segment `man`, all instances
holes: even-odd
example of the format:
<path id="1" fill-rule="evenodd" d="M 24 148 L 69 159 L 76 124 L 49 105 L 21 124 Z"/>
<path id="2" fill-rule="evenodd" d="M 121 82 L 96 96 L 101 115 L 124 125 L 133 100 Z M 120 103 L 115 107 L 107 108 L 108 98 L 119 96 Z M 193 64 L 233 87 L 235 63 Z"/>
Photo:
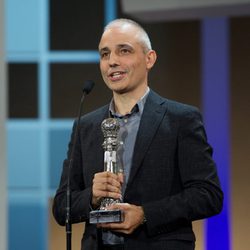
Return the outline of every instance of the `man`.
<path id="1" fill-rule="evenodd" d="M 186 250 L 194 249 L 195 237 L 192 230 L 192 221 L 209 217 L 219 213 L 222 208 L 223 194 L 220 187 L 215 165 L 211 156 L 212 150 L 207 141 L 200 114 L 196 108 L 165 99 L 148 88 L 148 74 L 156 60 L 156 52 L 152 50 L 148 36 L 141 26 L 131 20 L 123 19 L 117 19 L 107 25 L 99 43 L 100 61 L 100 67 L 103 79 L 114 95 L 109 105 L 103 107 L 82 117 L 79 132 L 71 175 L 72 199 L 72 223 L 86 221 L 86 225 L 81 248 L 85 250 L 100 249 Z M 125 175 L 123 179 L 110 172 L 103 172 L 103 158 L 101 122 L 109 116 L 118 118 L 121 128 L 119 136 L 123 141 L 120 164 L 124 166 Z M 92 225 L 88 222 L 90 210 L 98 208 L 102 197 L 123 198 L 123 202 L 112 206 L 111 209 L 118 208 L 124 211 L 124 221 L 120 223 L 112 223 Z M 59 224 L 64 225 L 65 221 L 65 207 L 68 161 L 72 146 L 72 139 L 69 147 L 68 158 L 64 162 L 64 167 L 59 188 L 54 199 L 53 213 Z"/>

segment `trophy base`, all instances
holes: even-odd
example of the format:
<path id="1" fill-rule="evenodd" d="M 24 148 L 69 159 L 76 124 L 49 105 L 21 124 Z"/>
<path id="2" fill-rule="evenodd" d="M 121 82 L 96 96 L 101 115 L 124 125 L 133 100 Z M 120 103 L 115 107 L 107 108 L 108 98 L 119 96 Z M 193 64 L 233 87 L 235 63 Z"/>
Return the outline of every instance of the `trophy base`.
<path id="1" fill-rule="evenodd" d="M 91 224 L 106 223 L 121 222 L 123 221 L 123 212 L 120 210 L 116 209 L 114 210 L 95 210 L 90 212 L 89 224 L 90 223 Z"/>

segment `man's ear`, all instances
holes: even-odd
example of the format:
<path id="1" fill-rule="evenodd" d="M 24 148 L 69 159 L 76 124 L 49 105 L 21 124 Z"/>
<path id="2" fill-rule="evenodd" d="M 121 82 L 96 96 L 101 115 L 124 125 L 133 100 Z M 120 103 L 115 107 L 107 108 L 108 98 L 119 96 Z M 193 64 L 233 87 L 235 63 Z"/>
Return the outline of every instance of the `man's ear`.
<path id="1" fill-rule="evenodd" d="M 147 67 L 148 70 L 152 68 L 156 61 L 157 57 L 157 55 L 155 51 L 153 50 L 149 50 L 147 53 L 146 57 L 146 61 Z"/>

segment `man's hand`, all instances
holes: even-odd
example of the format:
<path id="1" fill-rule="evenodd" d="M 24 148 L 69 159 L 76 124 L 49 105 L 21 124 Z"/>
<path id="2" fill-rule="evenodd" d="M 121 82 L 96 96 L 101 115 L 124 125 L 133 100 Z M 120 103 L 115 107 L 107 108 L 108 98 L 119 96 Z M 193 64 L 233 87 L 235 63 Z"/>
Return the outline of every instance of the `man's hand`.
<path id="1" fill-rule="evenodd" d="M 116 199 L 120 199 L 122 198 L 121 189 L 123 181 L 122 177 L 121 175 L 117 175 L 113 173 L 109 172 L 99 172 L 101 173 L 96 173 L 93 180 L 92 191 L 92 205 L 94 208 L 98 206 L 100 204 L 100 200 L 103 198 L 107 197 Z"/>
<path id="2" fill-rule="evenodd" d="M 124 221 L 120 223 L 106 223 L 98 224 L 97 226 L 117 232 L 123 233 L 126 234 L 130 234 L 139 226 L 143 223 L 144 217 L 144 212 L 141 206 L 132 205 L 127 203 L 118 203 L 109 207 L 110 210 L 115 209 L 119 209 L 123 211 L 124 215 Z"/>

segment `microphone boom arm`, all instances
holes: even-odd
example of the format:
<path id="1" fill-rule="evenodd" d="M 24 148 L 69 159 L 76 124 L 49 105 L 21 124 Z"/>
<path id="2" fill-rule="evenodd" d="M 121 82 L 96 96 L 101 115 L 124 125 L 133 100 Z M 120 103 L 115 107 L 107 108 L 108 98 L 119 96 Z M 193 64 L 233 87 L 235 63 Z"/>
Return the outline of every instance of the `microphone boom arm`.
<path id="1" fill-rule="evenodd" d="M 70 155 L 70 157 L 68 169 L 66 197 L 66 216 L 65 220 L 66 238 L 66 248 L 67 250 L 71 250 L 72 233 L 71 212 L 71 185 L 70 181 L 71 177 L 71 170 L 73 166 L 76 143 L 77 137 L 79 132 L 80 122 L 83 107 L 83 103 L 86 95 L 90 93 L 94 86 L 94 82 L 89 80 L 85 82 L 81 99 L 77 118 L 73 137 L 73 142 L 72 149 Z"/>

